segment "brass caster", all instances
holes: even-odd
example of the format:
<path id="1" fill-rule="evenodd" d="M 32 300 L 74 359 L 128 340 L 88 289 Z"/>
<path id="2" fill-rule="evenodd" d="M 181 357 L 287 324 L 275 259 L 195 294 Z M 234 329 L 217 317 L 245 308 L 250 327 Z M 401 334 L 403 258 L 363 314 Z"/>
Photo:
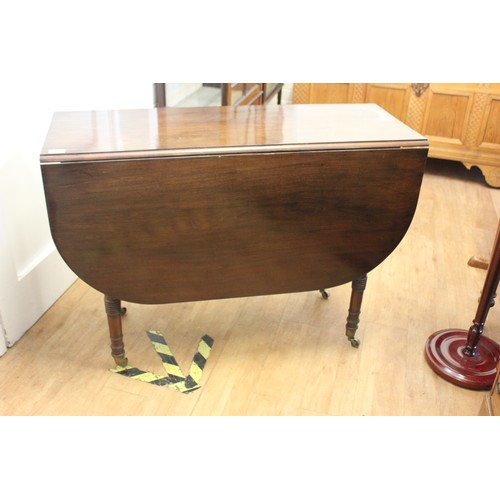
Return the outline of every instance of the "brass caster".
<path id="1" fill-rule="evenodd" d="M 330 298 L 330 294 L 327 290 L 323 289 L 320 289 L 320 291 L 321 295 L 324 300 L 328 300 L 329 296 Z"/>
<path id="2" fill-rule="evenodd" d="M 128 366 L 128 359 L 125 357 L 113 357 L 114 360 L 117 366 L 124 367 Z"/>
<path id="3" fill-rule="evenodd" d="M 354 338 L 350 339 L 349 338 L 352 347 L 357 348 L 359 347 L 360 343 L 360 341 L 358 339 Z"/>

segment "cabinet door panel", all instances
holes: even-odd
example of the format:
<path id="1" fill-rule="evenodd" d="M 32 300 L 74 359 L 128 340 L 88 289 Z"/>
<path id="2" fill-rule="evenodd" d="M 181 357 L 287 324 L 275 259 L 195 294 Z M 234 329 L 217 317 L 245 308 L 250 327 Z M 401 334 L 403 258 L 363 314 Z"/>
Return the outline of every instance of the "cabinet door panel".
<path id="1" fill-rule="evenodd" d="M 335 103 L 349 103 L 349 84 L 345 83 L 343 84 L 334 84 L 312 85 L 311 90 L 311 96 L 310 98 L 312 103 L 320 104 Z"/>
<path id="2" fill-rule="evenodd" d="M 500 96 L 492 96 L 492 97 L 487 115 L 486 120 L 481 146 L 498 147 L 500 144 Z"/>
<path id="3" fill-rule="evenodd" d="M 410 93 L 410 84 L 368 84 L 366 92 L 365 102 L 378 104 L 398 119 L 404 121 L 406 115 Z"/>
<path id="4" fill-rule="evenodd" d="M 466 132 L 467 120 L 472 102 L 472 94 L 460 94 L 443 91 L 436 91 L 431 89 L 428 101 L 427 111 L 424 119 L 423 134 L 426 135 L 451 139 L 455 142 L 462 142 Z"/>

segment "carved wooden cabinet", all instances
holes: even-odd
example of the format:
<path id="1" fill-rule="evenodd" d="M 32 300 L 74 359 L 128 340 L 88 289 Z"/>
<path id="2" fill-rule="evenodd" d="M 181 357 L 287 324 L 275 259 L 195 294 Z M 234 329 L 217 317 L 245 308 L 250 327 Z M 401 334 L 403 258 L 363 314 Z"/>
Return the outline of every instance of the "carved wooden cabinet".
<path id="1" fill-rule="evenodd" d="M 459 161 L 470 169 L 473 165 L 480 168 L 489 186 L 500 187 L 500 83 L 438 83 L 434 84 L 386 83 L 294 83 L 293 103 L 376 103 L 426 137 L 430 143 L 429 157 Z"/>

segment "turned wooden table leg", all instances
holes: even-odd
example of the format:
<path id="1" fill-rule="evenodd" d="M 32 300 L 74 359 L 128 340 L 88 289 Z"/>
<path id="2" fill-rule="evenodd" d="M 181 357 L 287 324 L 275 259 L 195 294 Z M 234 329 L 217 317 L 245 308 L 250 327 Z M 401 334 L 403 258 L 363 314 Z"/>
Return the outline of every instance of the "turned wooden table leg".
<path id="1" fill-rule="evenodd" d="M 358 327 L 362 300 L 367 281 L 367 275 L 365 275 L 357 279 L 352 282 L 352 289 L 350 302 L 346 326 L 346 335 L 352 346 L 357 348 L 360 344 L 359 340 L 354 337 Z"/>
<path id="2" fill-rule="evenodd" d="M 113 358 L 118 366 L 127 366 L 128 362 L 127 358 L 125 356 L 125 352 L 123 340 L 121 317 L 125 314 L 127 308 L 121 308 L 121 300 L 105 296 L 104 298 L 105 308 L 107 316 L 111 343 L 111 350 Z"/>

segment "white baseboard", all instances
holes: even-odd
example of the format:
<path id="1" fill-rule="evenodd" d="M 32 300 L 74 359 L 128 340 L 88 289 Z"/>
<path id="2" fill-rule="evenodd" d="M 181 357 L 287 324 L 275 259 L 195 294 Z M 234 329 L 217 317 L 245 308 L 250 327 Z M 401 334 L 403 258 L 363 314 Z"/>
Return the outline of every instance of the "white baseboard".
<path id="1" fill-rule="evenodd" d="M 6 333 L 3 327 L 3 324 L 1 314 L 0 317 L 0 356 L 2 356 L 7 350 L 7 349 Z"/>
<path id="2" fill-rule="evenodd" d="M 68 288 L 78 278 L 64 262 L 55 248 L 45 253 L 45 257 L 38 255 L 33 263 L 26 267 L 18 276 L 17 283 L 10 287 L 8 296 L 2 296 L 2 318 L 6 347 L 12 347 L 27 330 L 33 326 L 36 322 Z"/>
<path id="3" fill-rule="evenodd" d="M 17 271 L 17 275 L 18 281 L 22 281 L 30 273 L 46 259 L 50 258 L 51 255 L 56 249 L 53 241 L 44 248 L 26 265 L 22 269 Z"/>

